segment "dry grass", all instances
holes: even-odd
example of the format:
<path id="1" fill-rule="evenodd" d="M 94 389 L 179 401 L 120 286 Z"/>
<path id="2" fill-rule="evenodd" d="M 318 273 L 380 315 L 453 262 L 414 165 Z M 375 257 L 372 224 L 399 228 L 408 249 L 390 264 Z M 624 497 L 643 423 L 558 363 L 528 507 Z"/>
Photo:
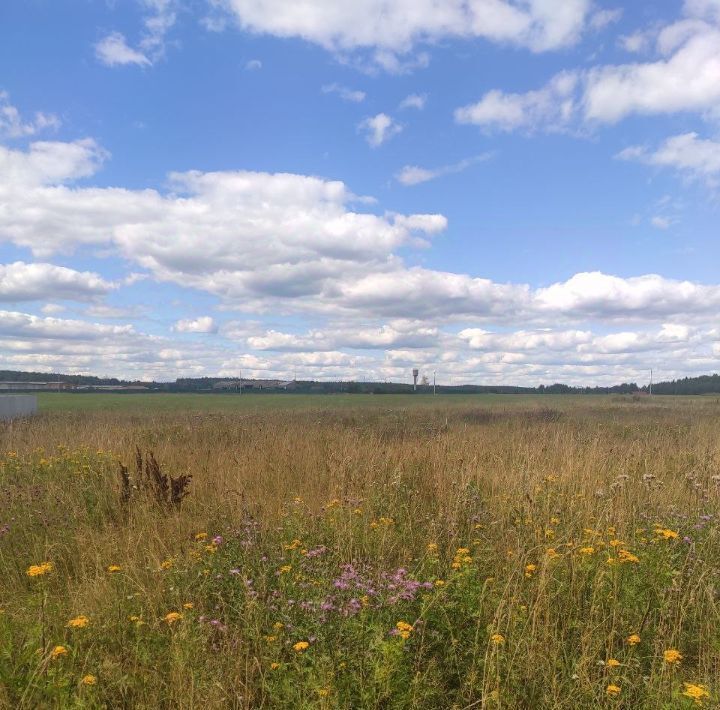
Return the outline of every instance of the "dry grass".
<path id="1" fill-rule="evenodd" d="M 714 704 L 720 681 L 718 492 L 720 468 L 720 408 L 715 401 L 656 399 L 652 403 L 600 398 L 590 403 L 567 398 L 562 405 L 483 409 L 469 405 L 395 409 L 391 407 L 221 413 L 53 413 L 0 432 L 0 527 L 0 634 L 0 703 L 5 707 L 87 707 L 596 708 L 680 708 Z M 189 494 L 178 511 L 136 491 L 124 505 L 118 461 L 133 471 L 136 446 L 153 453 L 166 474 L 193 476 Z M 50 561 L 52 571 L 29 577 L 28 567 Z M 663 652 L 675 649 L 683 656 L 679 663 L 666 662 Z M 68 620 L 87 616 L 87 625 L 68 629 Z"/>

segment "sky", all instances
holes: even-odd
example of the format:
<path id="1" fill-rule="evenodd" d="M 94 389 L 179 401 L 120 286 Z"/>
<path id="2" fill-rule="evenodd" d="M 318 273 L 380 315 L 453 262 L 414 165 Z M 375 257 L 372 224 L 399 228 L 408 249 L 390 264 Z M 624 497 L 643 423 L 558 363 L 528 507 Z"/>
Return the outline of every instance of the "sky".
<path id="1" fill-rule="evenodd" d="M 658 380 L 715 372 L 720 354 L 720 0 L 136 0 L 4 0 L 0 5 L 0 368 L 162 380 L 200 376 L 409 382 L 414 368 L 443 384 L 597 385 Z"/>

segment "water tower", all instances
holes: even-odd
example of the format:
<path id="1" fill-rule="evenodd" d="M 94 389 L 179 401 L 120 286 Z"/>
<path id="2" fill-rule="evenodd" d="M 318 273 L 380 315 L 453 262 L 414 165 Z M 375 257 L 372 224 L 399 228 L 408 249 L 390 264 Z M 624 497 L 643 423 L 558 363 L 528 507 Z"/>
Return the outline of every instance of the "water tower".
<path id="1" fill-rule="evenodd" d="M 416 391 L 417 387 L 417 381 L 419 373 L 419 369 L 414 369 L 412 370 L 414 386 L 413 387 L 414 391 Z"/>

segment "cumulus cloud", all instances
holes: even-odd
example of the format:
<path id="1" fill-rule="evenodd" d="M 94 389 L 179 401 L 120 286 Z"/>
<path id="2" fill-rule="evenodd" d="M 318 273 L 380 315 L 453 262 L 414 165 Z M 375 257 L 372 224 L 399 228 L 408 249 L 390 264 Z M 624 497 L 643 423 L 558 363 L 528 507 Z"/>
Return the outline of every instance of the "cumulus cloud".
<path id="1" fill-rule="evenodd" d="M 424 94 L 411 94 L 404 98 L 399 105 L 399 110 L 410 109 L 423 110 L 427 102 L 427 94 L 423 93 Z"/>
<path id="2" fill-rule="evenodd" d="M 68 268 L 45 263 L 26 263 L 20 261 L 0 266 L 0 301 L 11 302 L 56 299 L 85 300 L 104 295 L 114 288 L 114 285 L 92 272 L 81 272 Z"/>
<path id="3" fill-rule="evenodd" d="M 391 117 L 384 113 L 380 113 L 374 116 L 364 119 L 358 126 L 359 130 L 364 133 L 367 141 L 370 146 L 374 148 L 378 147 L 394 136 L 402 131 L 402 126 Z"/>
<path id="4" fill-rule="evenodd" d="M 257 59 L 253 59 L 245 62 L 245 70 L 250 71 L 257 71 L 261 69 L 263 65 L 261 60 Z"/>
<path id="5" fill-rule="evenodd" d="M 322 92 L 328 94 L 336 94 L 343 100 L 354 103 L 359 103 L 365 100 L 366 96 L 366 93 L 360 90 L 353 90 L 336 83 L 322 85 Z"/>
<path id="6" fill-rule="evenodd" d="M 405 166 L 397 173 L 396 178 L 401 184 L 408 186 L 419 184 L 450 174 L 458 173 L 463 171 L 475 164 L 486 161 L 492 157 L 491 153 L 484 154 L 461 160 L 459 162 L 435 168 L 424 168 L 417 166 Z"/>
<path id="7" fill-rule="evenodd" d="M 612 65 L 599 65 L 587 70 L 559 73 L 541 88 L 522 93 L 509 93 L 498 90 L 491 90 L 474 103 L 456 110 L 455 117 L 458 122 L 503 130 L 559 130 L 582 124 L 613 124 L 631 115 L 671 114 L 681 112 L 712 114 L 720 105 L 720 22 L 714 5 L 698 1 L 685 3 L 683 10 L 684 16 L 652 33 L 646 32 L 627 37 L 622 41 L 627 49 L 638 51 L 653 43 L 655 56 L 651 61 Z"/>
<path id="8" fill-rule="evenodd" d="M 368 50 L 374 63 L 389 71 L 397 71 L 403 63 L 403 57 L 412 54 L 419 45 L 455 38 L 468 39 L 482 38 L 490 41 L 523 47 L 539 52 L 567 47 L 578 41 L 587 24 L 591 9 L 591 0 L 566 0 L 560 4 L 547 0 L 446 0 L 442 3 L 410 0 L 360 0 L 350 3 L 328 3 L 323 0 L 305 0 L 300 12 L 294 0 L 218 0 L 216 5 L 225 7 L 243 30 L 283 37 L 298 37 L 319 45 L 337 54 Z"/>
<path id="9" fill-rule="evenodd" d="M 147 13 L 143 19 L 143 30 L 136 49 L 131 47 L 122 33 L 115 31 L 102 38 L 94 47 L 96 58 L 103 64 L 110 67 L 127 65 L 150 66 L 165 55 L 166 47 L 166 36 L 176 21 L 176 0 L 138 0 Z"/>
<path id="10" fill-rule="evenodd" d="M 649 150 L 642 146 L 632 146 L 621 151 L 618 155 L 618 159 L 636 161 L 655 166 L 671 168 L 687 176 L 704 180 L 712 184 L 716 184 L 720 173 L 720 142 L 700 138 L 697 133 L 691 132 L 667 138 L 656 150 Z"/>
<path id="11" fill-rule="evenodd" d="M 46 130 L 56 130 L 60 125 L 60 121 L 56 115 L 36 111 L 32 119 L 23 119 L 18 109 L 10 103 L 9 93 L 0 90 L 0 138 L 7 138 L 12 139 L 32 136 Z"/>
<path id="12" fill-rule="evenodd" d="M 173 327 L 173 330 L 177 332 L 188 333 L 217 333 L 218 327 L 213 318 L 209 316 L 202 316 L 194 319 L 184 319 L 177 321 Z"/>

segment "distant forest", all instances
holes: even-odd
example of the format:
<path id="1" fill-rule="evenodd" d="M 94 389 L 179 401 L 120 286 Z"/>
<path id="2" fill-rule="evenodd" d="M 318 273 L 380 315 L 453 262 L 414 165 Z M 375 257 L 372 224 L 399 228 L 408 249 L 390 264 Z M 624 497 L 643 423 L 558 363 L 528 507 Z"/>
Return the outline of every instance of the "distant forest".
<path id="1" fill-rule="evenodd" d="M 73 385 L 117 387 L 142 385 L 152 391 L 171 392 L 204 392 L 213 391 L 213 385 L 233 378 L 179 378 L 172 382 L 131 381 L 114 378 L 80 375 L 0 370 L 0 382 L 61 382 Z M 634 382 L 605 387 L 577 387 L 558 383 L 550 385 L 541 385 L 537 387 L 524 387 L 505 385 L 459 385 L 455 386 L 437 385 L 437 392 L 444 394 L 637 394 L 649 392 L 647 386 L 640 387 Z M 279 390 L 295 393 L 363 393 L 386 394 L 408 393 L 414 391 L 411 384 L 386 382 L 309 381 L 294 381 L 287 389 Z M 720 394 L 720 374 L 713 374 L 654 383 L 652 389 L 653 394 L 664 395 L 689 395 Z M 432 385 L 418 385 L 418 392 L 432 391 Z M 265 392 L 274 391 L 266 388 Z M 244 379 L 249 383 L 253 380 Z"/>

